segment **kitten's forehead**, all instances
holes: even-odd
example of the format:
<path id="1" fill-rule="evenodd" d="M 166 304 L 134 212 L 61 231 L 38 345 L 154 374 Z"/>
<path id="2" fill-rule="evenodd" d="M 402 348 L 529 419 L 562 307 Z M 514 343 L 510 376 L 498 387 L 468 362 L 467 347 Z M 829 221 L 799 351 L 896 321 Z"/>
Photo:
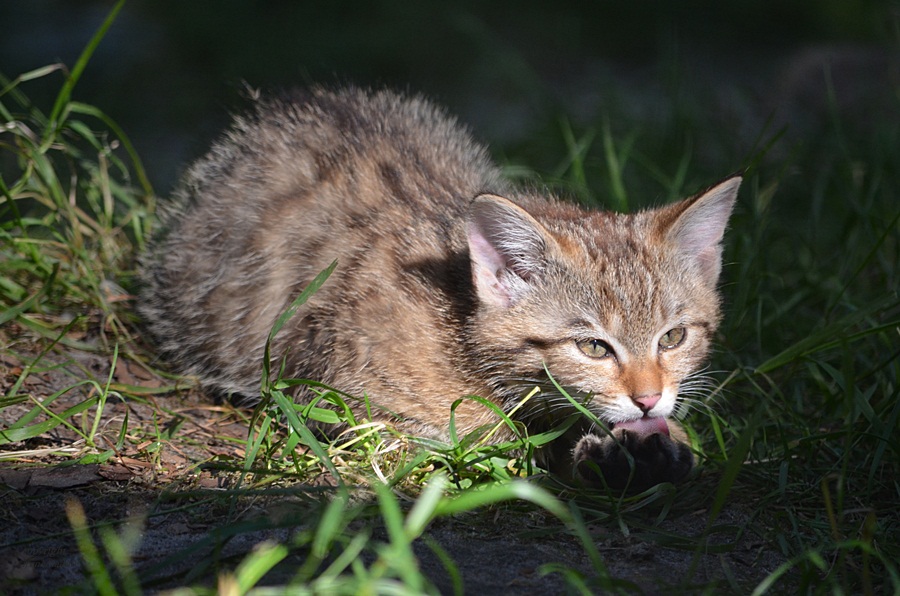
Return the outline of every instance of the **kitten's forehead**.
<path id="1" fill-rule="evenodd" d="M 615 336 L 631 350 L 643 349 L 661 327 L 678 321 L 688 301 L 689 288 L 684 281 L 686 277 L 680 269 L 678 259 L 670 252 L 669 247 L 654 237 L 644 218 L 638 216 L 614 214 L 598 214 L 578 223 L 572 222 L 565 226 L 570 239 L 577 238 L 577 242 L 570 240 L 561 244 L 574 268 L 567 275 L 579 279 L 577 300 L 584 316 Z"/>
<path id="2" fill-rule="evenodd" d="M 603 327 L 618 338 L 621 343 L 634 343 L 629 348 L 634 349 L 646 345 L 662 326 L 673 324 L 678 319 L 682 305 L 681 289 L 667 279 L 655 262 L 639 259 L 619 266 L 605 267 L 591 279 L 591 292 L 589 306 Z"/>

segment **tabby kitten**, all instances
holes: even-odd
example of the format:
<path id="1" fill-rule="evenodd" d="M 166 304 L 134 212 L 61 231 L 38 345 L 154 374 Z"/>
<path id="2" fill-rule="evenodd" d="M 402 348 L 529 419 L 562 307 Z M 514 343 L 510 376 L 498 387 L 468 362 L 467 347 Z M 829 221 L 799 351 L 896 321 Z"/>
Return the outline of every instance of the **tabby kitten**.
<path id="1" fill-rule="evenodd" d="M 627 215 L 586 210 L 534 191 L 509 187 L 485 152 L 453 118 L 423 99 L 352 88 L 334 92 L 321 89 L 260 101 L 251 114 L 237 118 L 229 132 L 186 173 L 149 252 L 143 257 L 140 311 L 163 356 L 213 389 L 237 395 L 258 395 L 265 339 L 277 317 L 318 273 L 337 258 L 337 271 L 280 332 L 273 343 L 272 358 L 286 358 L 286 376 L 317 379 L 356 396 L 366 396 L 396 428 L 413 435 L 447 439 L 451 404 L 462 396 L 479 395 L 510 412 L 535 385 L 542 391 L 513 414 L 530 433 L 545 431 L 577 410 L 550 384 L 544 368 L 572 395 L 581 400 L 608 428 L 582 421 L 538 455 L 545 466 L 594 484 L 638 488 L 681 479 L 691 470 L 692 456 L 684 430 L 671 418 L 681 413 L 678 390 L 697 378 L 721 315 L 716 286 L 721 266 L 721 242 L 741 178 L 732 178 L 695 197 L 654 210 Z M 467 399 L 455 411 L 460 435 L 496 420 L 489 408 Z"/>

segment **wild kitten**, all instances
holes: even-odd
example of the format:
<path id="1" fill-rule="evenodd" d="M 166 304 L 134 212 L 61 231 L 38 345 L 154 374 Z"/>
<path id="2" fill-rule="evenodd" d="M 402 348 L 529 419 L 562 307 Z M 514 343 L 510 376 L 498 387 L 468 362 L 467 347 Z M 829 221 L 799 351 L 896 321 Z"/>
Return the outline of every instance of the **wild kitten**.
<path id="1" fill-rule="evenodd" d="M 542 390 L 514 415 L 531 434 L 547 430 L 576 411 L 548 380 L 545 370 L 610 428 L 611 433 L 585 419 L 538 456 L 553 470 L 594 484 L 638 488 L 686 477 L 693 460 L 683 428 L 672 419 L 683 411 L 678 390 L 696 384 L 721 314 L 716 283 L 721 269 L 721 240 L 741 181 L 737 176 L 685 201 L 634 214 L 589 211 L 539 192 L 511 187 L 465 128 L 426 100 L 351 88 L 334 92 L 323 89 L 260 101 L 252 113 L 236 119 L 231 129 L 186 174 L 163 221 L 163 227 L 142 262 L 143 289 L 139 308 L 162 354 L 182 372 L 199 377 L 208 388 L 239 395 L 258 395 L 265 339 L 275 320 L 314 277 L 337 258 L 336 272 L 277 336 L 271 354 L 287 359 L 286 376 L 320 380 L 399 416 L 383 418 L 405 433 L 447 440 L 451 404 L 462 396 L 480 395 L 510 412 L 536 384 Z M 457 430 L 462 434 L 497 420 L 488 409 L 468 399 L 456 409 Z M 623 447 L 634 457 L 633 475 Z"/>

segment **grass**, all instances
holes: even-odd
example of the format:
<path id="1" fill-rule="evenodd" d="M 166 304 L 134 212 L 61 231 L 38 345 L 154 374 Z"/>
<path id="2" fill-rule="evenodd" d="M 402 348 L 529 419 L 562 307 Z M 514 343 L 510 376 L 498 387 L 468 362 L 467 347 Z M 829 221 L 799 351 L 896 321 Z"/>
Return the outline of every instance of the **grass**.
<path id="1" fill-rule="evenodd" d="M 139 520 L 116 529 L 89 519 L 75 500 L 65 509 L 87 572 L 83 589 L 109 594 L 177 586 L 192 592 L 277 593 L 287 583 L 298 593 L 421 593 L 435 589 L 421 571 L 412 543 L 422 538 L 445 567 L 458 591 L 462 586 L 457 564 L 427 532 L 431 524 L 454 516 L 536 518 L 536 534 L 563 533 L 574 538 L 591 564 L 589 575 L 561 563 L 540 570 L 561 574 L 572 592 L 632 590 L 634 586 L 611 575 L 597 544 L 601 535 L 638 536 L 648 544 L 697 552 L 727 552 L 734 543 L 717 541 L 718 534 L 753 535 L 761 552 L 777 553 L 785 562 L 754 587 L 732 582 L 680 586 L 690 590 L 816 593 L 897 593 L 900 589 L 900 483 L 900 340 L 900 206 L 900 119 L 883 121 L 875 132 L 853 129 L 832 102 L 829 117 L 802 139 L 764 130 L 754 151 L 697 156 L 692 147 L 736 147 L 699 105 L 680 105 L 651 132 L 611 127 L 613 113 L 580 130 L 554 116 L 547 121 L 564 152 L 548 147 L 546 155 L 565 156 L 545 176 L 582 200 L 620 209 L 641 208 L 641 197 L 680 197 L 733 170 L 746 169 L 746 182 L 728 238 L 724 289 L 727 315 L 713 364 L 721 381 L 707 407 L 694 412 L 689 423 L 703 471 L 681 487 L 662 486 L 628 497 L 574 490 L 534 475 L 527 453 L 546 436 L 494 446 L 481 441 L 490 429 L 443 444 L 399 436 L 384 426 L 354 419 L 344 404 L 351 397 L 314 383 L 322 401 L 301 408 L 284 396 L 291 383 L 272 371 L 263 387 L 264 403 L 247 422 L 249 434 L 237 442 L 243 454 L 208 460 L 230 480 L 228 491 L 162 491 L 181 508 L 208 509 L 218 521 L 203 543 L 171 556 L 199 558 L 193 573 L 167 576 L 165 561 L 150 570 L 134 566 Z M 15 412 L 14 421 L 0 432 L 1 459 L 22 464 L 107 462 L 128 451 L 162 468 L 160 453 L 179 437 L 179 426 L 141 426 L 126 413 L 117 427 L 101 424 L 113 404 L 150 403 L 161 421 L 171 414 L 165 400 L 152 400 L 191 383 L 173 378 L 154 390 L 114 380 L 117 360 L 128 359 L 152 369 L 152 355 L 142 346 L 129 299 L 135 256 L 151 227 L 154 198 L 140 162 L 123 132 L 101 111 L 73 100 L 75 85 L 115 15 L 114 10 L 71 71 L 58 64 L 0 81 L 0 165 L 0 294 L 3 353 L 23 365 L 8 371 L 0 411 Z M 87 350 L 110 363 L 104 376 L 90 370 L 48 395 L 28 388 L 30 378 L 61 368 L 53 355 Z M 290 539 L 264 541 L 246 555 L 222 559 L 205 551 L 244 534 L 288 528 Z M 298 498 L 303 515 L 285 520 L 240 516 L 249 499 Z M 31 80 L 64 74 L 58 98 L 47 112 L 32 104 L 23 90 Z M 353 428 L 329 442 L 309 430 L 309 421 L 332 422 L 337 415 Z M 32 448 L 63 429 L 77 436 L 76 448 Z M 667 529 L 682 518 L 700 515 L 702 532 L 688 535 Z M 742 508 L 744 519 L 721 519 L 730 505 Z"/>

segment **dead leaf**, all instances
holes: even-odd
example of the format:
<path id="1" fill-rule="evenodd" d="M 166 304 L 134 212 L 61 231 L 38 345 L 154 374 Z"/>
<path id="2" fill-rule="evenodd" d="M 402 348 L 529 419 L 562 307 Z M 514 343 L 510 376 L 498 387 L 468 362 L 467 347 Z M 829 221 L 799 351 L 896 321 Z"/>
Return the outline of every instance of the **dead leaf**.
<path id="1" fill-rule="evenodd" d="M 144 461 L 125 456 L 121 456 L 123 457 L 118 458 L 120 464 L 133 468 L 152 468 L 154 464 Z"/>
<path id="2" fill-rule="evenodd" d="M 116 362 L 114 377 L 117 382 L 124 385 L 158 388 L 164 385 L 163 381 L 139 364 L 133 361 L 123 358 L 119 358 Z"/>

